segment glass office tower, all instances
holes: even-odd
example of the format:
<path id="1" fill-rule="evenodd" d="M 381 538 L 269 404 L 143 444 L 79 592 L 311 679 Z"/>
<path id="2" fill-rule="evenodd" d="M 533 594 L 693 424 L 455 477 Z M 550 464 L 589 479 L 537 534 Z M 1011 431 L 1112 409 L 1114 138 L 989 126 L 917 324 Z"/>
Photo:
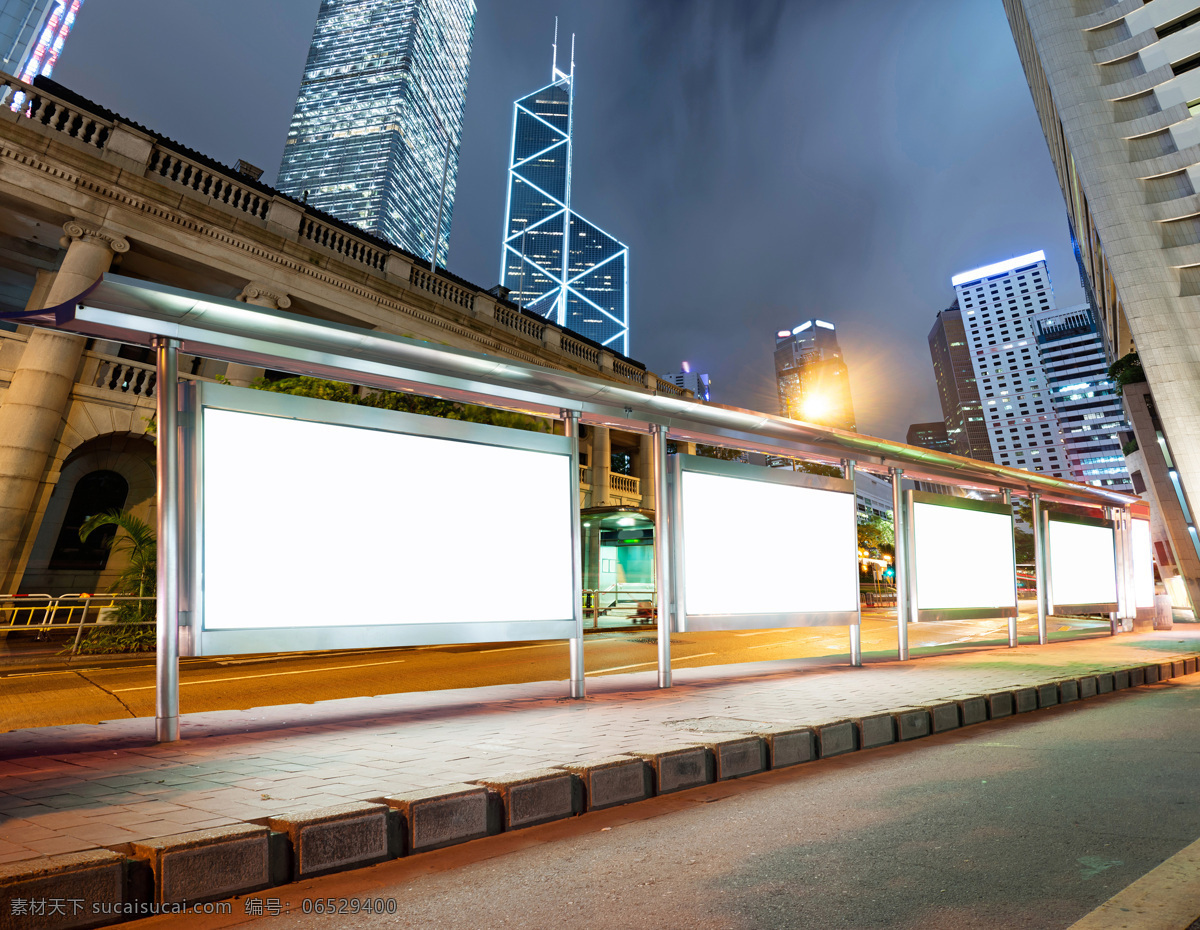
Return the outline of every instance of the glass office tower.
<path id="1" fill-rule="evenodd" d="M 30 83 L 39 75 L 50 76 L 76 19 L 83 0 L 2 0 L 0 7 L 0 70 Z"/>
<path id="2" fill-rule="evenodd" d="M 430 259 L 440 205 L 443 214 L 437 246 L 438 264 L 446 262 L 475 15 L 474 0 L 322 0 L 279 174 L 278 188 L 340 219 L 375 234 L 426 260 Z"/>
<path id="3" fill-rule="evenodd" d="M 629 355 L 628 295 L 628 247 L 572 211 L 571 170 L 572 148 L 573 58 L 567 73 L 557 68 L 557 47 L 550 84 L 515 102 L 504 240 L 500 282 L 518 304 L 624 355 Z"/>

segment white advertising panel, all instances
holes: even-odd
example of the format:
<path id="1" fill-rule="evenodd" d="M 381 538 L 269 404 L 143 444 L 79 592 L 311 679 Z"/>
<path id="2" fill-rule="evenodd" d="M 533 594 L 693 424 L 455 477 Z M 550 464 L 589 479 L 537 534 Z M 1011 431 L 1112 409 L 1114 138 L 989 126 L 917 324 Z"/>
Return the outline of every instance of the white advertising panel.
<path id="1" fill-rule="evenodd" d="M 1136 608 L 1153 608 L 1155 592 L 1154 569 L 1150 520 L 1133 519 L 1131 523 L 1132 529 L 1132 539 L 1135 604 Z"/>
<path id="2" fill-rule="evenodd" d="M 1111 525 L 1104 526 L 1058 519 L 1052 514 L 1048 522 L 1049 531 L 1048 536 L 1050 587 L 1053 607 L 1115 604 L 1117 600 L 1115 544 L 1114 534 Z"/>
<path id="3" fill-rule="evenodd" d="M 857 611 L 858 601 L 855 498 L 852 493 L 685 470 L 681 474 L 681 495 L 684 599 L 686 615 L 795 615 Z"/>
<path id="4" fill-rule="evenodd" d="M 569 455 L 223 409 L 203 409 L 203 629 L 209 631 L 453 623 L 498 624 L 521 621 L 571 620 L 573 612 L 571 459 Z M 515 433 L 461 422 L 456 429 Z M 288 649 L 286 638 L 274 648 Z"/>
<path id="5" fill-rule="evenodd" d="M 914 563 L 916 571 L 917 610 L 921 611 L 976 610 L 993 614 L 1016 612 L 1015 560 L 1011 512 L 997 512 L 997 508 L 978 509 L 953 503 L 962 499 L 944 497 L 945 503 L 931 501 L 932 495 L 920 495 L 926 499 L 914 498 L 913 510 Z"/>

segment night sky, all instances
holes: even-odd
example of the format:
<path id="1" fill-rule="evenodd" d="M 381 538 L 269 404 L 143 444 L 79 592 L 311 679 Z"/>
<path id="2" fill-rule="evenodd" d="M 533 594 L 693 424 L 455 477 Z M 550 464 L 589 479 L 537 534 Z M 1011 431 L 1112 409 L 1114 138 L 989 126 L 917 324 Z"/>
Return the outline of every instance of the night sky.
<path id="1" fill-rule="evenodd" d="M 631 355 L 658 372 L 677 370 L 681 359 L 710 374 L 716 402 L 777 412 L 772 360 L 774 331 L 816 316 L 835 324 L 848 362 L 859 431 L 901 440 L 910 422 L 941 419 L 926 339 L 936 311 L 950 304 L 952 273 L 1044 248 L 1060 308 L 1082 301 L 1064 207 L 1000 0 L 557 0 L 479 0 L 449 261 L 450 270 L 486 288 L 498 282 L 512 101 L 549 82 L 554 16 L 560 16 L 560 54 L 576 32 L 576 98 L 572 206 L 630 247 Z M 320 0 L 206 0 L 204 4 L 137 0 L 87 0 L 53 78 L 112 110 L 231 165 L 240 157 L 265 169 L 264 180 L 273 184 Z"/>

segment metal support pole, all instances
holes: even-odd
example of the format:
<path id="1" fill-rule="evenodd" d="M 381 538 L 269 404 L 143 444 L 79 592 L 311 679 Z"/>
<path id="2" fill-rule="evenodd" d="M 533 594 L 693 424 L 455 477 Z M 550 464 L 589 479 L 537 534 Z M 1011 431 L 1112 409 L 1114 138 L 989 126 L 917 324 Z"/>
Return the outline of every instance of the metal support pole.
<path id="1" fill-rule="evenodd" d="M 569 640 L 570 698 L 581 699 L 585 697 L 585 673 L 583 639 L 584 615 L 582 581 L 582 533 L 579 504 L 580 498 L 579 473 L 579 411 L 563 409 L 560 413 L 564 426 L 564 434 L 570 441 L 570 484 L 573 504 L 571 525 L 572 575 L 575 633 Z"/>
<path id="2" fill-rule="evenodd" d="M 1127 555 L 1127 548 L 1124 530 L 1124 510 L 1114 507 L 1105 507 L 1105 516 L 1113 522 L 1114 546 L 1114 570 L 1117 593 L 1117 610 L 1109 615 L 1110 623 L 1110 635 L 1115 636 L 1119 631 L 1121 619 L 1128 615 L 1128 607 L 1130 592 L 1125 566 Z"/>
<path id="3" fill-rule="evenodd" d="M 1041 508 L 1040 493 L 1030 492 L 1032 518 L 1034 526 L 1035 560 L 1035 570 L 1037 590 L 1037 619 L 1038 639 L 1039 645 L 1045 645 L 1048 639 L 1047 628 L 1049 609 L 1049 598 L 1048 533 L 1048 517 Z"/>
<path id="4" fill-rule="evenodd" d="M 154 336 L 153 343 L 156 351 L 157 457 L 157 602 L 156 702 L 155 729 L 158 743 L 179 740 L 179 628 L 180 562 L 178 389 L 177 340 Z"/>
<path id="5" fill-rule="evenodd" d="M 898 659 L 904 661 L 909 659 L 908 624 L 911 611 L 909 590 L 908 516 L 906 512 L 902 483 L 903 469 L 897 468 L 890 468 L 893 496 L 894 542 L 894 564 L 896 591 L 898 652 Z"/>
<path id="6" fill-rule="evenodd" d="M 1010 648 L 1014 648 L 1018 645 L 1017 616 L 1008 617 L 1008 644 Z M 1004 504 L 1010 508 L 1010 521 L 1011 519 L 1012 494 L 1010 489 L 1004 488 L 1002 492 Z M 1019 610 L 1019 586 L 1014 571 L 1014 603 Z M 1014 562 L 1015 567 L 1015 524 L 1013 528 Z"/>
<path id="7" fill-rule="evenodd" d="M 667 456 L 668 429 L 654 423 L 651 427 L 652 474 L 655 494 L 655 507 L 654 546 L 657 598 L 656 610 L 658 645 L 658 688 L 669 688 L 672 684 L 671 653 L 672 605 L 675 597 L 674 586 L 674 556 L 669 515 L 671 497 L 668 485 Z"/>
<path id="8" fill-rule="evenodd" d="M 856 597 L 857 617 L 854 623 L 849 627 L 850 653 L 850 663 L 852 667 L 861 667 L 862 663 L 861 650 L 861 593 L 856 589 Z M 851 459 L 843 459 L 841 463 L 844 479 L 853 482 L 855 475 L 855 461 Z M 855 558 L 857 566 L 858 551 L 856 538 L 854 542 L 855 548 Z"/>
<path id="9" fill-rule="evenodd" d="M 1129 621 L 1129 626 L 1131 630 L 1137 617 L 1137 585 L 1133 531 L 1133 515 L 1131 509 L 1128 505 L 1120 509 L 1123 516 L 1124 536 L 1123 534 L 1125 557 L 1124 562 L 1127 596 L 1127 611 L 1125 616 Z"/>

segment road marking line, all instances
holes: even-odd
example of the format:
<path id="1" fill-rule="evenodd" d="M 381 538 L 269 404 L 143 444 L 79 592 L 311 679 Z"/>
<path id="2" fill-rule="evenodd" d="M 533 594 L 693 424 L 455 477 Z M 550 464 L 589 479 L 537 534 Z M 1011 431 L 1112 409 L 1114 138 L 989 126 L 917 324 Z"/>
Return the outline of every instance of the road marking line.
<path id="1" fill-rule="evenodd" d="M 798 645 L 800 644 L 795 641 L 790 640 L 782 642 L 762 644 L 746 647 L 748 649 L 754 649 L 776 647 L 784 646 L 793 644 Z"/>
<path id="2" fill-rule="evenodd" d="M 180 686 L 199 684 L 229 682 L 233 681 L 331 671 L 382 666 L 405 663 L 405 659 L 382 662 L 340 666 L 267 673 L 259 675 L 236 676 L 212 679 L 198 680 L 181 680 Z M 156 685 L 109 689 L 114 692 L 124 692 L 156 689 Z"/>
<path id="3" fill-rule="evenodd" d="M 672 665 L 676 661 L 681 661 L 716 655 L 716 653 L 714 652 L 685 656 L 682 656 L 672 659 Z"/>
<path id="4" fill-rule="evenodd" d="M 657 665 L 657 661 L 653 661 L 608 668 L 596 670 L 592 670 L 589 674 L 598 674 L 606 672 L 610 672 L 646 666 L 652 666 Z"/>
<path id="5" fill-rule="evenodd" d="M 530 645 L 507 647 L 484 650 L 478 650 L 475 654 L 482 654 L 498 652 L 520 650 L 538 648 L 544 648 L 550 646 L 561 646 L 561 642 L 552 642 Z"/>
<path id="6" fill-rule="evenodd" d="M 766 630 L 761 630 L 734 634 L 735 637 L 757 636 L 777 632 L 773 629 L 768 629 Z"/>

